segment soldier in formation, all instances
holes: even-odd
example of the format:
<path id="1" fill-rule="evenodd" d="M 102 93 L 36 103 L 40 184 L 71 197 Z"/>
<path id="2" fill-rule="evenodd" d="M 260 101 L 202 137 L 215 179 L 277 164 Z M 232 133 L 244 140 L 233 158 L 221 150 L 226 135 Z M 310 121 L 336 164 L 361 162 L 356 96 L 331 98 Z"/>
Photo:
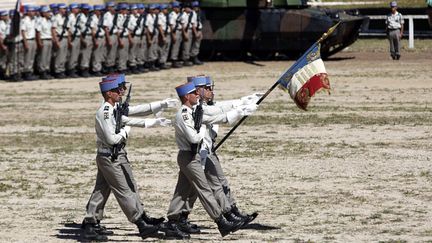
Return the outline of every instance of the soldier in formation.
<path id="1" fill-rule="evenodd" d="M 98 76 L 118 72 L 129 74 L 135 74 L 164 69 L 203 64 L 198 58 L 202 34 L 202 25 L 198 2 L 186 3 L 173 2 L 169 4 L 133 4 L 108 2 L 104 5 L 93 5 L 72 3 L 68 5 L 62 3 L 43 6 L 26 5 L 24 13 L 20 22 L 20 30 L 17 36 L 11 36 L 11 16 L 16 13 L 0 9 L 0 79 L 7 79 L 14 81 L 58 78 L 56 79 Z"/>

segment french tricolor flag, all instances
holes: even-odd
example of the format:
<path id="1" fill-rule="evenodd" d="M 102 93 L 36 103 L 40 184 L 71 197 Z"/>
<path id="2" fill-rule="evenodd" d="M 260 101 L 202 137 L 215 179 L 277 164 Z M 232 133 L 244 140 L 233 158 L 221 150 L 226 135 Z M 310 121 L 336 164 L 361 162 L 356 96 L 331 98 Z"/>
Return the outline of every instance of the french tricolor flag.
<path id="1" fill-rule="evenodd" d="M 21 14 L 25 13 L 24 12 L 24 7 L 21 1 L 22 0 L 17 0 L 15 8 L 15 12 L 11 22 L 11 31 L 10 33 L 11 37 L 15 37 L 19 35 L 20 33 L 20 26 Z"/>
<path id="2" fill-rule="evenodd" d="M 317 92 L 322 89 L 330 90 L 330 84 L 324 64 L 320 56 L 320 43 L 316 43 L 308 49 L 297 61 L 293 66 L 284 73 L 278 81 L 280 87 L 285 90 L 288 91 L 291 97 L 299 108 L 306 110 L 312 96 Z"/>

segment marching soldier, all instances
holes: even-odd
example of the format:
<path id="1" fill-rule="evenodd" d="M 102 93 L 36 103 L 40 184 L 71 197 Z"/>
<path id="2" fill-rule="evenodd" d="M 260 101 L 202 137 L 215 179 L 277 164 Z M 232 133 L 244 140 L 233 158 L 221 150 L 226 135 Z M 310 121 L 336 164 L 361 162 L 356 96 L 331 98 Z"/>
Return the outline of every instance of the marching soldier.
<path id="1" fill-rule="evenodd" d="M 181 22 L 183 30 L 182 55 L 183 65 L 186 66 L 192 66 L 193 64 L 190 60 L 190 53 L 192 42 L 192 32 L 193 24 L 195 24 L 191 21 L 193 20 L 190 5 L 185 3 L 184 9 L 181 18 Z"/>
<path id="2" fill-rule="evenodd" d="M 200 48 L 202 37 L 203 39 L 202 32 L 201 12 L 200 10 L 198 1 L 193 1 L 195 2 L 192 2 L 193 11 L 191 12 L 193 16 L 192 18 L 193 28 L 192 26 L 193 34 L 193 39 L 192 43 L 190 57 L 191 55 L 191 61 L 196 65 L 200 65 L 204 64 L 198 59 L 198 56 Z"/>
<path id="3" fill-rule="evenodd" d="M 148 58 L 147 56 L 148 66 L 150 70 L 151 71 L 159 71 L 159 67 L 158 69 L 155 64 L 158 58 L 158 27 L 157 25 L 158 21 L 159 5 L 157 4 L 150 4 L 149 7 L 149 13 L 147 14 L 146 23 L 145 22 L 146 28 L 147 41 L 148 51 Z"/>
<path id="4" fill-rule="evenodd" d="M 67 5 L 61 2 L 58 6 L 58 13 L 54 17 L 52 23 L 52 30 L 53 48 L 55 52 L 54 65 L 54 73 L 55 77 L 59 79 L 63 79 L 67 77 L 64 72 L 65 72 L 65 67 L 68 48 L 68 44 L 70 43 L 70 37 L 68 29 L 69 18 L 66 12 Z"/>
<path id="5" fill-rule="evenodd" d="M 79 77 L 76 72 L 77 71 L 79 54 L 80 54 L 81 38 L 81 28 L 80 30 L 81 18 L 85 15 L 81 15 L 80 12 L 79 5 L 75 3 L 69 4 L 70 12 L 68 17 L 69 23 L 68 23 L 70 39 L 69 37 L 69 41 L 68 48 L 67 69 L 67 73 L 70 78 L 77 78 Z"/>
<path id="6" fill-rule="evenodd" d="M 106 50 L 105 43 L 106 39 L 105 28 L 103 24 L 104 19 L 102 13 L 105 7 L 102 5 L 94 5 L 94 14 L 90 17 L 91 21 L 90 25 L 93 44 L 93 50 L 91 58 L 91 62 L 92 62 L 91 66 L 92 72 L 94 76 L 102 76 L 102 67 L 104 59 L 105 51 Z"/>
<path id="7" fill-rule="evenodd" d="M 8 34 L 9 28 L 8 23 L 9 19 L 9 15 L 8 11 L 4 10 L 0 10 L 0 80 L 5 79 L 6 79 L 7 55 L 8 57 L 8 48 L 5 41 Z"/>
<path id="8" fill-rule="evenodd" d="M 158 18 L 158 28 L 160 37 L 159 40 L 159 56 L 159 61 L 158 59 L 160 69 L 169 69 L 169 67 L 166 63 L 168 58 L 170 46 L 171 44 L 171 28 L 169 24 L 168 11 L 168 5 L 166 4 L 161 4 L 160 7 L 160 12 Z"/>
<path id="9" fill-rule="evenodd" d="M 90 64 L 90 60 L 93 48 L 93 33 L 91 25 L 92 18 L 93 12 L 93 7 L 85 3 L 81 5 L 81 11 L 77 19 L 80 21 L 78 25 L 80 29 L 81 33 L 81 45 L 79 62 L 80 74 L 83 77 L 90 77 L 89 68 Z"/>
<path id="10" fill-rule="evenodd" d="M 177 68 L 179 68 L 183 65 L 179 61 L 178 59 L 181 45 L 182 41 L 183 30 L 181 22 L 181 20 L 183 12 L 180 11 L 180 3 L 175 1 L 172 4 L 172 10 L 169 15 L 169 23 L 171 27 L 172 31 L 172 45 L 170 58 L 172 61 L 172 67 Z"/>
<path id="11" fill-rule="evenodd" d="M 37 65 L 39 74 L 41 79 L 47 80 L 53 78 L 49 73 L 50 69 L 50 65 L 52 53 L 52 25 L 51 16 L 52 18 L 51 10 L 47 6 L 43 6 L 40 11 L 42 15 L 36 26 L 36 35 L 37 43 L 39 51 L 37 58 Z"/>
<path id="12" fill-rule="evenodd" d="M 193 108 L 198 102 L 195 85 L 192 81 L 175 88 L 182 102 L 182 106 L 176 115 L 175 122 L 175 136 L 177 145 L 179 149 L 177 160 L 180 170 L 176 188 L 168 210 L 169 227 L 174 227 L 178 224 L 181 211 L 184 207 L 182 200 L 186 198 L 195 190 L 204 208 L 212 219 L 217 223 L 221 235 L 224 236 L 239 229 L 243 225 L 244 221 L 228 221 L 222 213 L 222 209 L 218 203 L 208 182 L 200 161 L 200 156 L 197 149 L 204 138 L 206 130 L 204 126 L 200 127 L 199 129 L 195 129 L 195 122 L 193 112 Z"/>
<path id="13" fill-rule="evenodd" d="M 130 16 L 128 12 L 129 10 L 129 5 L 125 3 L 121 3 L 119 6 L 118 20 L 117 24 L 119 33 L 118 39 L 117 60 L 117 70 L 121 73 L 128 73 L 127 66 L 129 50 L 129 44 L 131 41 L 131 36 L 128 28 L 130 20 Z M 136 4 L 135 7 L 136 10 Z"/>
<path id="14" fill-rule="evenodd" d="M 36 6 L 30 5 L 26 5 L 26 12 L 25 16 L 22 21 L 21 26 L 21 33 L 23 41 L 24 53 L 24 62 L 23 75 L 23 79 L 29 81 L 38 79 L 33 74 L 33 67 L 37 49 L 36 40 L 35 41 L 36 35 L 36 21 L 35 17 L 36 11 Z"/>
<path id="15" fill-rule="evenodd" d="M 119 75 L 105 77 L 99 84 L 101 93 L 105 100 L 104 104 L 99 108 L 96 115 L 97 154 L 96 161 L 98 170 L 95 187 L 87 205 L 86 211 L 86 215 L 83 221 L 82 228 L 84 229 L 83 238 L 87 240 L 107 240 L 106 232 L 106 228 L 100 225 L 99 223 L 103 215 L 103 209 L 109 196 L 112 191 L 125 215 L 126 215 L 129 221 L 137 225 L 140 235 L 143 239 L 155 235 L 164 219 L 163 218 L 157 219 L 148 217 L 145 212 L 137 190 L 137 185 L 132 173 L 132 169 L 125 150 L 126 143 L 130 133 L 130 126 L 151 127 L 157 125 L 165 126 L 169 125 L 170 121 L 164 118 L 150 119 L 141 119 L 122 116 L 121 121 L 125 126 L 120 129 L 120 132 L 116 133 L 116 125 L 117 121 L 114 116 L 116 105 L 120 100 L 123 92 L 122 88 L 119 84 L 120 78 L 124 80 L 124 76 Z M 121 147 L 117 154 L 114 154 L 114 146 Z"/>
<path id="16" fill-rule="evenodd" d="M 105 64 L 106 72 L 109 73 L 115 72 L 116 57 L 117 53 L 119 33 L 118 32 L 118 25 L 117 25 L 119 14 L 115 10 L 115 2 L 108 2 L 106 5 L 106 12 L 103 17 L 103 23 L 106 40 L 105 44 L 106 48 L 105 57 Z"/>

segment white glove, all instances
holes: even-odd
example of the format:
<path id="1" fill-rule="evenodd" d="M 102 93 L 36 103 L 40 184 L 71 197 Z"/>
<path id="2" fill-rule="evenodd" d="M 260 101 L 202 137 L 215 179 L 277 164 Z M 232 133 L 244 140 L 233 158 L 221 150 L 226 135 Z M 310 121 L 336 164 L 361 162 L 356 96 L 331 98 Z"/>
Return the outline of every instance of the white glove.
<path id="1" fill-rule="evenodd" d="M 259 99 L 265 94 L 263 93 L 254 93 L 254 94 L 242 97 L 240 100 L 242 101 L 242 105 L 256 104 Z"/>
<path id="2" fill-rule="evenodd" d="M 164 126 L 169 126 L 171 124 L 171 120 L 164 118 L 157 118 L 155 119 L 145 119 L 145 127 L 148 128 L 152 127 L 156 125 Z"/>
<path id="3" fill-rule="evenodd" d="M 168 98 L 162 101 L 161 102 L 161 107 L 164 108 L 173 108 L 177 107 L 177 106 L 179 103 L 180 102 L 176 99 L 170 98 Z"/>
<path id="4" fill-rule="evenodd" d="M 121 129 L 119 134 L 124 138 L 125 141 L 128 137 L 130 133 L 131 127 L 129 126 L 125 126 L 125 127 Z"/>
<path id="5" fill-rule="evenodd" d="M 247 105 L 239 106 L 237 109 L 239 112 L 241 116 L 249 116 L 251 115 L 257 110 L 258 106 L 259 105 L 254 104 L 251 104 Z"/>

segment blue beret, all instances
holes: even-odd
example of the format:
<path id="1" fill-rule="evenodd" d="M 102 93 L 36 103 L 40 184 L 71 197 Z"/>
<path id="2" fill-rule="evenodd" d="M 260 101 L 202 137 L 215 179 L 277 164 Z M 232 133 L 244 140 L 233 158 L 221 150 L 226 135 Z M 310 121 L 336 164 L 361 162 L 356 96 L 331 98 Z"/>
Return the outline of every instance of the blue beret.
<path id="1" fill-rule="evenodd" d="M 145 4 L 143 4 L 144 8 L 145 9 L 149 8 L 149 6 Z"/>
<path id="2" fill-rule="evenodd" d="M 8 16 L 9 14 L 7 10 L 0 10 L 0 16 Z"/>
<path id="3" fill-rule="evenodd" d="M 196 90 L 195 86 L 192 82 L 188 82 L 188 83 L 183 84 L 177 87 L 176 86 L 176 91 L 179 97 L 185 96 L 187 94 L 191 93 Z"/>
<path id="4" fill-rule="evenodd" d="M 47 6 L 43 6 L 40 8 L 40 12 L 44 13 L 49 12 L 51 11 L 49 7 Z"/>
<path id="5" fill-rule="evenodd" d="M 117 81 L 118 80 L 114 77 L 109 78 L 109 76 L 102 79 L 102 82 L 99 82 L 100 90 L 102 92 L 106 92 L 110 90 L 115 89 L 119 87 Z"/>
<path id="6" fill-rule="evenodd" d="M 67 8 L 67 5 L 65 3 L 61 3 L 56 6 L 60 9 L 62 9 L 63 7 L 63 9 Z"/>
<path id="7" fill-rule="evenodd" d="M 58 4 L 54 3 L 52 4 L 49 5 L 49 6 L 51 9 L 56 8 L 58 8 Z"/>
<path id="8" fill-rule="evenodd" d="M 71 3 L 69 6 L 70 10 L 71 9 L 79 8 L 79 5 L 76 3 Z"/>
<path id="9" fill-rule="evenodd" d="M 193 1 L 191 4 L 192 7 L 199 7 L 199 2 L 197 1 Z"/>
<path id="10" fill-rule="evenodd" d="M 104 10 L 105 8 L 105 6 L 103 5 L 94 5 L 94 10 Z"/>
<path id="11" fill-rule="evenodd" d="M 171 5 L 173 8 L 178 7 L 180 7 L 180 3 L 176 1 L 175 1 L 171 3 Z"/>
<path id="12" fill-rule="evenodd" d="M 89 4 L 85 3 L 84 3 L 80 5 L 80 8 L 83 9 L 90 10 L 90 6 L 91 7 Z"/>
<path id="13" fill-rule="evenodd" d="M 139 3 L 135 5 L 138 7 L 136 8 L 140 9 L 144 9 L 145 8 L 144 5 L 145 4 Z"/>
<path id="14" fill-rule="evenodd" d="M 94 7 L 90 5 L 89 4 L 88 10 L 90 11 L 94 11 Z"/>
<path id="15" fill-rule="evenodd" d="M 37 6 L 33 5 L 27 5 L 25 6 L 25 10 L 26 12 L 33 11 L 37 11 L 37 9 L 38 11 Z"/>
<path id="16" fill-rule="evenodd" d="M 169 8 L 168 7 L 168 5 L 166 4 L 160 4 L 159 7 L 160 10 L 165 9 Z"/>
<path id="17" fill-rule="evenodd" d="M 10 9 L 12 10 L 9 10 L 9 15 L 12 16 L 14 15 L 16 11 L 14 9 Z"/>
<path id="18" fill-rule="evenodd" d="M 137 4 L 132 4 L 129 6 L 130 10 L 133 10 L 138 9 L 138 8 Z"/>
<path id="19" fill-rule="evenodd" d="M 390 4 L 390 7 L 397 7 L 397 2 L 396 1 L 392 1 Z"/>
<path id="20" fill-rule="evenodd" d="M 153 3 L 155 4 L 150 4 L 149 7 L 149 9 L 155 9 L 159 7 L 158 4 L 157 4 Z"/>
<path id="21" fill-rule="evenodd" d="M 205 76 L 206 80 L 206 86 L 211 87 L 213 84 L 213 82 L 210 76 Z"/>
<path id="22" fill-rule="evenodd" d="M 205 86 L 207 84 L 207 80 L 206 76 L 198 76 L 194 77 L 188 78 L 188 82 L 190 82 L 194 83 L 195 87 L 201 86 Z"/>
<path id="23" fill-rule="evenodd" d="M 106 7 L 115 7 L 115 2 L 108 2 L 107 4 L 106 2 Z"/>
<path id="24" fill-rule="evenodd" d="M 119 3 L 118 9 L 122 10 L 127 9 L 129 9 L 129 5 L 126 3 L 121 3 L 120 5 Z"/>
<path id="25" fill-rule="evenodd" d="M 119 86 L 124 83 L 126 83 L 125 76 L 125 74 L 119 73 L 114 73 L 116 74 L 111 74 L 106 77 L 108 79 L 116 79 L 117 83 Z"/>

